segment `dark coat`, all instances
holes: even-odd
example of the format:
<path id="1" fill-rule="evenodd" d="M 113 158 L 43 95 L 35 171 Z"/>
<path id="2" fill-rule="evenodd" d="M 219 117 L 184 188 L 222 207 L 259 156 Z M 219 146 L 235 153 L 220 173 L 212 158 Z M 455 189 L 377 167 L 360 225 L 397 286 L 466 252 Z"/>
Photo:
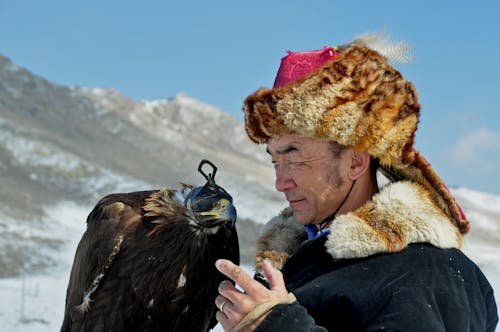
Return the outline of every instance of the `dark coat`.
<path id="1" fill-rule="evenodd" d="M 434 331 L 494 331 L 498 320 L 497 311 L 492 288 L 478 267 L 458 249 L 441 249 L 429 244 L 411 244 L 398 253 L 375 254 L 365 258 L 335 259 L 325 250 L 325 237 L 316 239 L 304 242 L 282 268 L 287 289 L 295 295 L 298 301 L 292 304 L 276 306 L 255 331 Z"/>

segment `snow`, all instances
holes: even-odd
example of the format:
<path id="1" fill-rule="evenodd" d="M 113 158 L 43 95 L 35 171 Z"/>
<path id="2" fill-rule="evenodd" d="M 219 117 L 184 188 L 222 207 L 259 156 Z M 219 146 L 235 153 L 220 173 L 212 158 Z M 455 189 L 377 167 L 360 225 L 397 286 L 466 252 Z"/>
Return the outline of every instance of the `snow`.
<path id="1" fill-rule="evenodd" d="M 9 81 L 4 81 L 0 83 L 8 92 L 8 93 L 12 95 L 12 97 L 16 98 L 16 99 L 21 97 L 22 96 L 22 92 L 16 88 L 11 86 L 8 82 Z"/>
<path id="2" fill-rule="evenodd" d="M 488 211 L 496 213 L 500 213 L 500 197 L 496 196 L 492 194 L 481 192 L 465 188 L 457 188 L 452 190 L 453 195 L 454 195 L 460 203 L 462 199 L 471 202 L 473 202 L 475 206 Z"/>
<path id="3" fill-rule="evenodd" d="M 18 66 L 11 62 L 5 66 L 6 71 L 13 72 L 17 72 L 21 70 L 21 67 Z"/>
<path id="4" fill-rule="evenodd" d="M 60 329 L 64 313 L 65 294 L 74 253 L 79 240 L 85 229 L 85 220 L 92 207 L 81 206 L 69 201 L 45 208 L 47 215 L 39 230 L 33 230 L 33 233 L 44 230 L 54 236 L 66 239 L 66 244 L 64 250 L 54 253 L 62 264 L 46 275 L 24 275 L 18 278 L 8 278 L 0 279 L 0 325 L 2 331 L 15 332 L 35 332 L 56 331 Z M 500 261 L 497 247 L 478 241 L 468 241 L 466 236 L 464 252 L 480 266 L 494 288 L 496 293 L 500 294 Z M 491 199 L 496 204 L 500 198 L 472 191 L 465 193 L 462 189 L 461 194 L 466 195 L 470 202 L 476 203 L 482 208 L 481 202 L 485 202 L 485 198 Z M 481 225 L 495 226 L 496 220 L 480 220 Z M 489 202 L 486 206 L 498 212 L 499 205 Z M 21 227 L 22 223 L 12 222 L 7 227 Z M 251 267 L 245 266 L 246 272 L 253 273 Z M 217 332 L 222 331 L 222 327 L 218 326 L 213 330 Z"/>
<path id="5" fill-rule="evenodd" d="M 142 110 L 147 113 L 154 114 L 160 113 L 160 110 L 168 105 L 169 101 L 165 99 L 160 99 L 158 100 L 151 100 L 153 101 L 147 100 L 141 100 L 142 106 L 144 107 L 140 108 L 136 108 L 140 111 Z"/>
<path id="6" fill-rule="evenodd" d="M 222 116 L 227 117 L 232 117 L 229 114 L 225 113 L 219 108 L 202 102 L 184 93 L 177 93 L 174 98 L 173 101 L 186 108 L 190 110 L 190 112 L 186 112 L 197 116 L 200 112 L 209 115 L 213 115 L 215 114 L 220 117 Z M 187 115 L 189 114 L 184 114 Z"/>
<path id="7" fill-rule="evenodd" d="M 33 179 L 38 179 L 45 177 L 47 182 L 57 186 L 60 183 L 74 187 L 75 191 L 86 193 L 97 193 L 106 192 L 106 188 L 112 188 L 116 191 L 122 192 L 133 191 L 139 188 L 148 188 L 150 185 L 142 181 L 126 176 L 118 174 L 106 168 L 94 165 L 82 159 L 76 154 L 66 151 L 61 150 L 56 146 L 39 139 L 36 132 L 28 132 L 20 128 L 12 129 L 12 125 L 4 119 L 0 118 L 0 140 L 18 163 L 24 166 L 32 167 L 33 171 L 29 176 Z"/>
<path id="8" fill-rule="evenodd" d="M 65 296 L 64 288 L 67 283 L 67 274 L 60 273 L 59 276 L 55 275 L 45 276 L 28 276 L 16 279 L 0 279 L 0 290 L 2 302 L 0 301 L 0 323 L 3 331 L 23 331 L 28 332 L 55 331 L 59 330 L 63 315 Z"/>
<path id="9" fill-rule="evenodd" d="M 77 244 L 84 231 L 86 217 L 90 211 L 89 207 L 79 206 L 72 202 L 63 202 L 57 205 L 45 209 L 47 215 L 42 223 L 46 233 L 52 236 L 67 239 L 65 250 L 54 253 L 62 264 L 46 275 L 24 275 L 18 278 L 12 278 L 0 279 L 0 325 L 3 331 L 21 331 L 30 332 L 53 331 L 59 330 L 64 312 L 64 308 L 66 287 L 69 279 L 69 273 Z M 8 227 L 16 227 L 10 223 Z M 20 226 L 24 223 L 14 223 Z M 36 232 L 41 230 L 34 230 L 30 232 Z"/>

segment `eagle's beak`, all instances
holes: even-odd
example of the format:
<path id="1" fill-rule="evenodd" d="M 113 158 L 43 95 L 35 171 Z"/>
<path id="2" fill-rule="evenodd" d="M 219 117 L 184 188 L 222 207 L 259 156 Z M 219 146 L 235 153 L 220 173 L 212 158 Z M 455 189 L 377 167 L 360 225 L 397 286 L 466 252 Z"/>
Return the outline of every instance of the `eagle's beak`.
<path id="1" fill-rule="evenodd" d="M 214 206 L 211 210 L 199 213 L 200 215 L 214 217 L 215 220 L 226 221 L 230 221 L 234 227 L 236 221 L 237 215 L 236 210 L 231 201 L 225 198 L 222 198 L 216 202 Z"/>

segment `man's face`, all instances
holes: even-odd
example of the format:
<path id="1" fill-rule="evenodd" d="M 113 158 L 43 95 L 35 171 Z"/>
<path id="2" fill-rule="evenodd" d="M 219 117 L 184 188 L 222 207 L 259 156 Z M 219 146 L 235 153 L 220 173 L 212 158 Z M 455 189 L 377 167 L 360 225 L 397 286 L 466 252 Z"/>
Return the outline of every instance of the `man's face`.
<path id="1" fill-rule="evenodd" d="M 286 135 L 270 139 L 268 146 L 268 151 L 272 158 L 276 173 L 276 181 L 275 185 L 277 190 L 284 193 L 287 200 L 293 210 L 296 221 L 301 224 L 319 224 L 337 209 L 342 202 L 350 186 L 350 182 L 347 176 L 349 167 L 347 161 L 346 150 L 335 154 L 331 142 L 324 140 L 300 137 L 295 135 Z"/>

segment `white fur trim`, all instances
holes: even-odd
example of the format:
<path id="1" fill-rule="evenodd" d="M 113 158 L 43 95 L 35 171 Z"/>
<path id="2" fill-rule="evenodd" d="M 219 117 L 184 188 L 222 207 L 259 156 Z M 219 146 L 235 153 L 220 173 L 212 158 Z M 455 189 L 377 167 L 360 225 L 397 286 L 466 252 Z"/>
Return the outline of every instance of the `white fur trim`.
<path id="1" fill-rule="evenodd" d="M 409 180 L 387 184 L 369 201 L 357 210 L 344 215 L 337 216 L 330 227 L 331 232 L 328 236 L 325 246 L 328 252 L 334 259 L 366 257 L 378 253 L 401 251 L 411 243 L 428 243 L 441 248 L 460 248 L 462 244 L 462 236 L 459 231 L 443 212 L 435 205 L 428 191 L 422 186 Z M 302 226 L 296 224 L 290 210 L 286 209 L 278 216 L 272 219 L 266 226 L 261 236 L 257 242 L 257 256 L 269 250 L 291 254 L 300 243 L 296 242 L 304 232 Z"/>
<path id="2" fill-rule="evenodd" d="M 364 220 L 359 214 L 363 215 L 362 209 L 337 217 L 330 227 L 331 232 L 326 243 L 327 250 L 335 259 L 346 258 L 364 257 L 378 253 L 399 251 L 405 248 L 409 243 L 428 243 L 441 248 L 461 248 L 462 238 L 457 229 L 438 207 L 434 205 L 424 188 L 417 184 L 410 182 L 397 182 L 384 187 L 368 204 L 372 205 L 370 220 Z M 390 241 L 393 238 L 398 240 Z"/>

